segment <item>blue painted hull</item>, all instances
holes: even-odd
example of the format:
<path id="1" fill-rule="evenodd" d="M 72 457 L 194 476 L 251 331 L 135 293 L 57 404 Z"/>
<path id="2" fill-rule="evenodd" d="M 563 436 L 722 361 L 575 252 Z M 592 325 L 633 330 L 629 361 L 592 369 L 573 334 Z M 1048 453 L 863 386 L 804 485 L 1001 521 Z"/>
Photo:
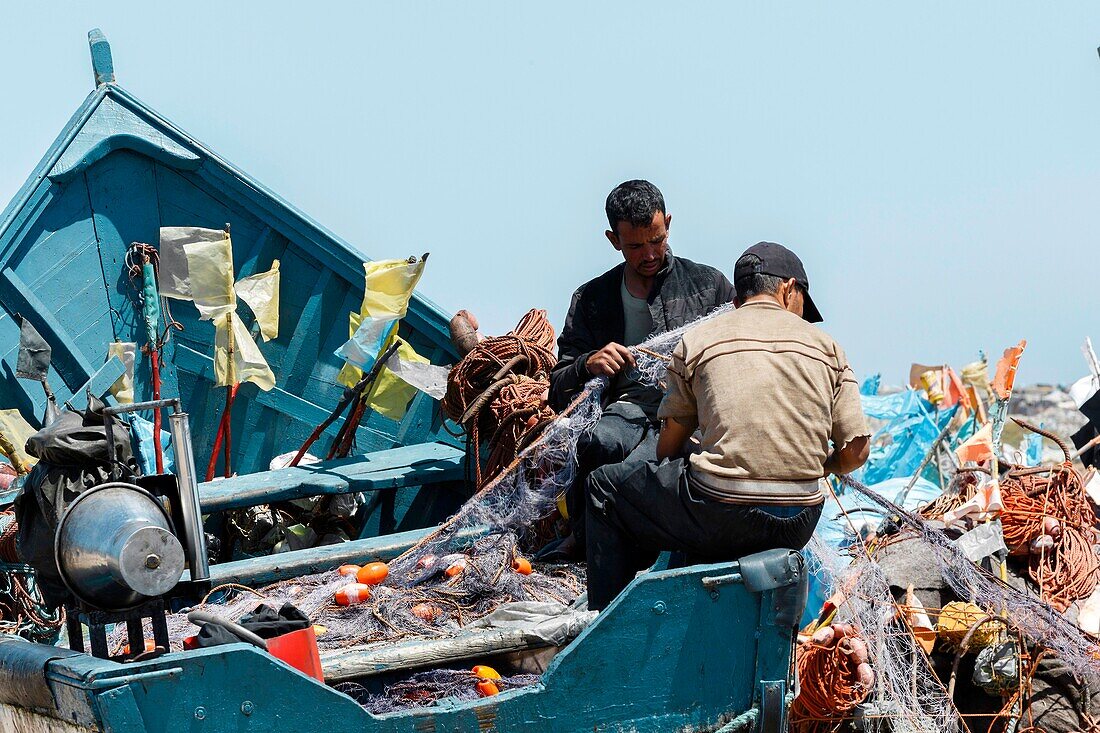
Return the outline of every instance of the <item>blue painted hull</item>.
<path id="1" fill-rule="evenodd" d="M 275 258 L 282 262 L 280 337 L 259 346 L 276 376 L 276 388 L 267 393 L 243 384 L 233 412 L 233 465 L 238 474 L 266 470 L 271 457 L 297 448 L 336 403 L 343 389 L 335 383 L 341 363 L 332 353 L 348 337 L 347 313 L 358 310 L 363 294 L 363 256 L 113 83 L 103 83 L 88 97 L 0 220 L 0 406 L 17 407 L 33 425 L 42 416 L 45 402 L 38 384 L 14 377 L 18 338 L 15 312 L 27 316 L 54 348 L 50 382 L 62 400 L 81 387 L 104 362 L 110 341 L 146 342 L 139 301 L 125 270 L 124 255 L 131 242 L 157 243 L 161 226 L 232 227 L 235 272 L 239 278 L 267 270 Z M 180 396 L 191 418 L 196 460 L 203 467 L 210 453 L 225 392 L 212 386 L 214 329 L 189 302 L 171 301 L 173 314 L 184 327 L 167 346 L 162 373 L 164 397 Z M 433 418 L 435 406 L 429 398 L 419 395 L 400 424 L 372 413 L 357 432 L 357 451 L 366 452 L 450 438 Z M 435 364 L 454 361 L 443 312 L 418 295 L 401 327 L 401 335 Z M 136 400 L 152 398 L 149 360 L 140 354 L 136 378 Z M 323 449 L 341 425 L 338 420 L 318 447 Z M 242 318 L 251 326 L 251 314 L 241 309 Z"/>

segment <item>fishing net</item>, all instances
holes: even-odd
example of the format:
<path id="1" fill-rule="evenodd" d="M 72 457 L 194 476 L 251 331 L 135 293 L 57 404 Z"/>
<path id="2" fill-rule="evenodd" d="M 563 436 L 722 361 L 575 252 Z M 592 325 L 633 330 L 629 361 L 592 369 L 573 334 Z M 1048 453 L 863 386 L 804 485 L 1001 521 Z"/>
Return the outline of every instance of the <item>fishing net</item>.
<path id="1" fill-rule="evenodd" d="M 478 678 L 469 670 L 438 669 L 420 672 L 387 686 L 381 694 L 371 692 L 366 686 L 352 682 L 334 684 L 335 689 L 351 697 L 372 714 L 381 714 L 410 708 L 427 706 L 446 696 L 460 700 L 471 700 L 480 697 L 477 687 Z M 519 674 L 500 678 L 493 681 L 500 692 L 511 689 L 533 685 L 539 682 L 541 676 L 533 674 Z"/>
<path id="2" fill-rule="evenodd" d="M 815 536 L 805 548 L 811 568 L 825 578 L 827 586 L 843 600 L 837 607 L 837 620 L 854 626 L 867 645 L 871 665 L 875 672 L 874 684 L 862 708 L 867 722 L 864 730 L 888 730 L 894 733 L 954 733 L 962 730 L 958 715 L 909 629 L 901 619 L 887 580 L 880 566 L 863 552 L 851 559 L 838 553 Z M 800 733 L 835 729 L 837 719 L 815 719 L 804 715 L 798 720 Z"/>
<path id="3" fill-rule="evenodd" d="M 941 530 L 876 493 L 851 477 L 843 477 L 844 484 L 870 499 L 886 510 L 908 528 L 932 551 L 943 578 L 959 598 L 973 603 L 989 613 L 1009 618 L 1029 639 L 1054 653 L 1077 674 L 1083 677 L 1100 672 L 1100 646 L 1097 641 L 1080 631 L 1072 621 L 1043 600 L 1011 587 L 968 559 L 956 543 Z"/>
<path id="4" fill-rule="evenodd" d="M 883 569 L 863 543 L 856 543 L 850 555 L 840 553 L 815 536 L 805 550 L 811 565 L 824 578 L 829 592 L 837 599 L 837 619 L 855 626 L 868 645 L 871 663 L 875 671 L 875 686 L 857 713 L 865 719 L 862 729 L 923 732 L 964 730 L 957 712 L 903 616 Z M 1081 679 L 1089 679 L 1100 671 L 1100 646 L 1048 602 L 1007 585 L 967 558 L 954 540 L 923 517 L 907 511 L 848 476 L 841 483 L 878 506 L 899 525 L 904 536 L 920 542 L 929 551 L 944 581 L 956 596 L 977 607 L 979 613 L 1006 619 L 1035 646 L 1052 653 Z M 831 730 L 826 720 L 808 720 L 800 731 Z"/>
<path id="5" fill-rule="evenodd" d="M 239 589 L 226 598 L 214 597 L 197 607 L 236 621 L 261 601 L 276 607 L 289 601 L 325 630 L 317 641 L 322 651 L 381 641 L 452 635 L 471 621 L 510 601 L 555 600 L 569 606 L 584 590 L 584 568 L 573 565 L 536 565 L 534 572 L 525 576 L 512 568 L 538 521 L 553 512 L 558 497 L 573 483 L 577 473 L 576 441 L 593 427 L 602 414 L 601 395 L 608 381 L 602 377 L 591 380 L 573 402 L 545 427 L 496 477 L 489 481 L 446 522 L 389 564 L 389 576 L 383 584 L 374 587 L 369 601 L 346 607 L 335 605 L 334 595 L 350 581 L 333 570 L 282 581 L 257 590 Z M 656 336 L 633 350 L 637 365 L 629 376 L 648 386 L 661 386 L 669 355 L 687 329 L 733 308 L 725 306 L 686 326 Z M 196 630 L 181 614 L 169 617 L 169 632 L 175 646 Z M 467 569 L 451 577 L 441 571 L 462 559 Z M 112 638 L 119 649 L 125 640 L 121 628 Z"/>

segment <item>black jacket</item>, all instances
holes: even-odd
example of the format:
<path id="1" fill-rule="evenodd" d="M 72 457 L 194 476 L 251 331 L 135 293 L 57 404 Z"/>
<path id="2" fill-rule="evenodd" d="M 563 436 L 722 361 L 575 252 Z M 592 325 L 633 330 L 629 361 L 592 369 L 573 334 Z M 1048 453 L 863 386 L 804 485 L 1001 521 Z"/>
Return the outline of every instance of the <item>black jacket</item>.
<path id="1" fill-rule="evenodd" d="M 565 323 L 558 341 L 559 359 L 550 376 L 550 405 L 557 410 L 563 409 L 591 377 L 585 364 L 589 356 L 611 342 L 622 343 L 625 331 L 621 286 L 625 262 L 579 287 L 572 297 Z M 648 299 L 655 334 L 678 328 L 731 301 L 734 294 L 733 287 L 725 276 L 715 268 L 672 255 L 670 250 L 665 265 L 655 278 L 655 285 Z"/>

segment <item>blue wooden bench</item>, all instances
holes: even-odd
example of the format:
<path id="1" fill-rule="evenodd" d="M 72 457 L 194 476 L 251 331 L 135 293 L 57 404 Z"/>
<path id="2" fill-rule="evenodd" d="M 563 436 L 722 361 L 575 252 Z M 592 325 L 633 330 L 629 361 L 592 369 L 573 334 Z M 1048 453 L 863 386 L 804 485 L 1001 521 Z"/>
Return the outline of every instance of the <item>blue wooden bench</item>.
<path id="1" fill-rule="evenodd" d="M 464 450 L 442 443 L 423 443 L 374 452 L 350 459 L 256 473 L 203 483 L 199 487 L 201 509 L 205 513 L 316 496 L 352 493 L 409 487 L 463 478 Z"/>

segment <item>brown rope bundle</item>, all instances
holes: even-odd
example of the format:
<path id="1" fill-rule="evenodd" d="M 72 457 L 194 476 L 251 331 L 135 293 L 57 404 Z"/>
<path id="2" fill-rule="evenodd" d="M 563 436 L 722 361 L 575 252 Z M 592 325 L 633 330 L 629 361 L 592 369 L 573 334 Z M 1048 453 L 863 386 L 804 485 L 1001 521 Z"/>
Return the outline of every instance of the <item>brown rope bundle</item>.
<path id="1" fill-rule="evenodd" d="M 831 730 L 867 697 L 873 684 L 874 674 L 869 666 L 867 646 L 851 626 L 838 624 L 821 628 L 809 642 L 801 645 L 798 650 L 797 663 L 800 686 L 799 692 L 790 709 L 790 730 L 796 733 L 813 733 L 819 730 Z"/>
<path id="2" fill-rule="evenodd" d="M 478 486 L 492 478 L 511 462 L 521 448 L 555 415 L 545 402 L 549 386 L 548 375 L 556 360 L 554 355 L 555 333 L 543 310 L 530 310 L 520 321 L 514 330 L 503 336 L 486 339 L 478 343 L 450 372 L 447 391 L 441 407 L 450 419 L 464 426 L 473 444 Z M 480 470 L 480 440 L 489 439 L 491 453 L 485 477 Z"/>
<path id="3" fill-rule="evenodd" d="M 1100 560 L 1094 550 L 1096 516 L 1084 492 L 1081 477 L 1068 460 L 1062 464 L 1050 467 L 1010 470 L 1001 482 L 1002 505 L 1001 520 L 1006 544 L 1013 555 L 1029 557 L 1029 577 L 1041 588 L 1043 599 L 1062 612 L 1075 601 L 1087 598 L 1095 589 L 1100 578 Z"/>

